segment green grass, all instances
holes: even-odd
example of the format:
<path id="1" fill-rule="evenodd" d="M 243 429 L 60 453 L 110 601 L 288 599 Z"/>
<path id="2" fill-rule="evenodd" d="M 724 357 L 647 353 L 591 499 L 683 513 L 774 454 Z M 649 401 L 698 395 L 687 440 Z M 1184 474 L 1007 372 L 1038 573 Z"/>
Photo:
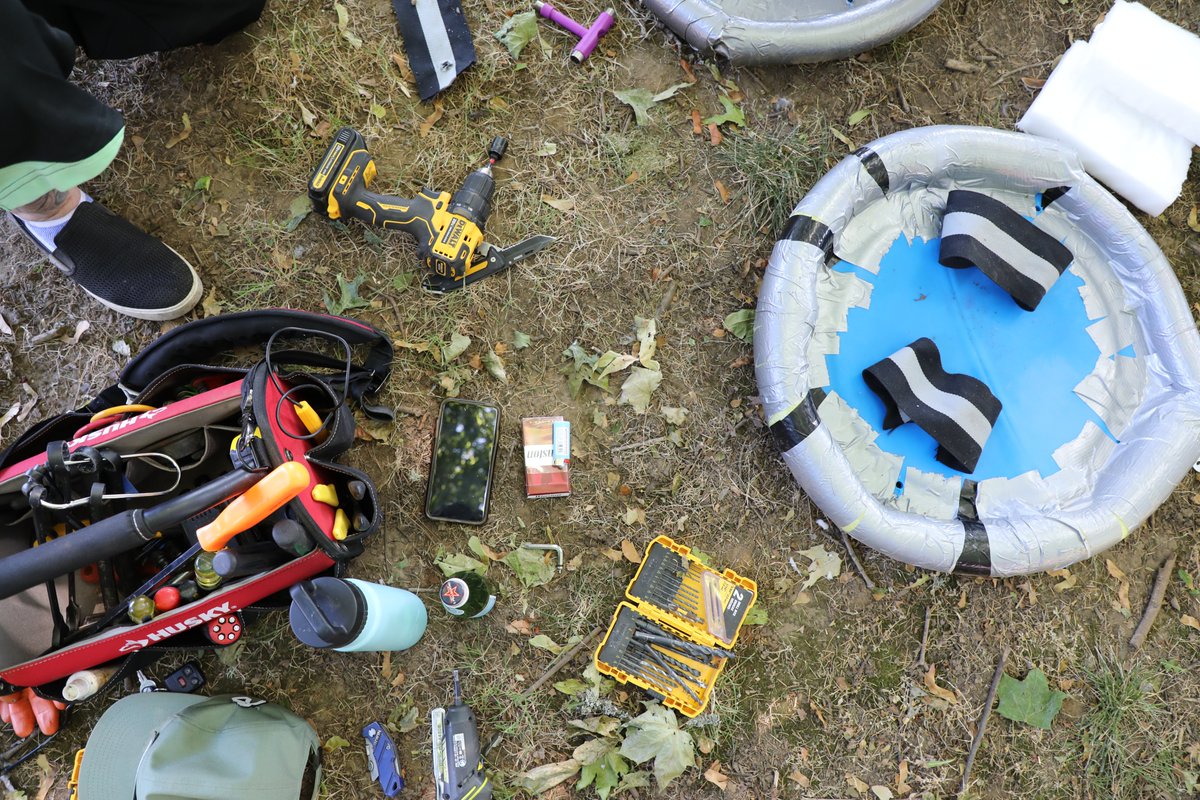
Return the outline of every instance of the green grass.
<path id="1" fill-rule="evenodd" d="M 762 230 L 774 237 L 781 231 L 792 210 L 812 186 L 812 176 L 822 174 L 826 160 L 832 152 L 824 121 L 816 115 L 806 114 L 796 125 L 773 131 L 749 129 L 727 137 L 723 145 L 714 151 L 715 162 L 735 174 L 734 182 L 746 200 L 749 224 L 753 230 Z"/>
<path id="2" fill-rule="evenodd" d="M 1171 769 L 1179 754 L 1158 735 L 1160 726 L 1171 723 L 1157 683 L 1160 677 L 1140 665 L 1126 666 L 1103 658 L 1097 665 L 1084 672 L 1095 700 L 1081 721 L 1079 744 L 1087 783 L 1096 795 L 1115 799 L 1144 797 L 1153 792 L 1162 794 L 1173 793 L 1176 783 Z"/>

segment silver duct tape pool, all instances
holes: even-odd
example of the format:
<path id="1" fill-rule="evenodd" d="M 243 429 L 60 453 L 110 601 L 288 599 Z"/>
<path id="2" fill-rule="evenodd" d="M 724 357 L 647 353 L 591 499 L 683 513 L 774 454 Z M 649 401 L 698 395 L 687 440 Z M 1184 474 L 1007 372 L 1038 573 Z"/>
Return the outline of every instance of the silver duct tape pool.
<path id="1" fill-rule="evenodd" d="M 931 569 L 1008 576 L 1058 568 L 1088 557 L 1122 540 L 1154 511 L 1200 457 L 1200 340 L 1184 295 L 1165 256 L 1125 207 L 1085 173 L 1073 152 L 1045 139 L 982 128 L 940 126 L 912 130 L 882 138 L 841 161 L 797 206 L 792 217 L 814 219 L 808 241 L 781 240 L 773 250 L 760 293 L 755 332 L 756 373 L 768 420 L 784 450 L 783 458 L 811 499 L 833 522 L 864 543 L 896 559 Z M 1080 292 L 1100 356 L 1094 370 L 1074 389 L 1120 440 L 1116 443 L 1091 422 L 1053 453 L 1060 470 L 1044 478 L 1036 472 L 978 482 L 972 500 L 978 520 L 959 517 L 961 478 L 920 473 L 909 476 L 901 493 L 891 492 L 897 464 L 874 444 L 875 434 L 841 398 L 825 393 L 824 354 L 837 351 L 837 330 L 844 330 L 846 309 L 868 305 L 871 294 L 853 281 L 831 281 L 829 264 L 840 257 L 871 270 L 898 236 L 936 238 L 946 194 L 957 187 L 984 191 L 1023 212 L 1031 197 L 1052 187 L 1071 187 L 1041 214 L 1042 223 L 1077 256 L 1070 271 L 1083 282 Z M 1133 344 L 1136 359 L 1118 353 Z"/>
<path id="2" fill-rule="evenodd" d="M 861 53 L 897 37 L 914 27 L 932 13 L 941 0 L 769 0 L 642 0 L 643 4 L 678 35 L 699 51 L 711 52 L 740 64 L 812 63 L 837 59 Z"/>

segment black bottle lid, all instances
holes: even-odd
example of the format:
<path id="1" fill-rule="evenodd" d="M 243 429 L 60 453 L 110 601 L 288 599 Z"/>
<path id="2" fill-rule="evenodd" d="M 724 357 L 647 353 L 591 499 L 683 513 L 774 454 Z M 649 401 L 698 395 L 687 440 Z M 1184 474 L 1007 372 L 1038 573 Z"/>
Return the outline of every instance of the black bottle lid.
<path id="1" fill-rule="evenodd" d="M 289 591 L 292 601 L 289 611 L 289 621 L 294 634 L 304 644 L 318 648 L 331 648 L 344 647 L 354 641 L 361 631 L 366 619 L 366 601 L 359 589 L 346 581 L 330 577 L 318 577 L 295 584 Z"/>

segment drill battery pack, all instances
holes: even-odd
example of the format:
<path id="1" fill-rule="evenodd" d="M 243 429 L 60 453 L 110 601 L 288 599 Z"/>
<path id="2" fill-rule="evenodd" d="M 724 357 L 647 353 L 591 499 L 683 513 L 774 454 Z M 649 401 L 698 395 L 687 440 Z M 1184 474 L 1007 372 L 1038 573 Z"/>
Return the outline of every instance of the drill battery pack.
<path id="1" fill-rule="evenodd" d="M 593 657 L 598 671 L 622 683 L 636 685 L 662 698 L 663 704 L 690 717 L 698 716 L 707 705 L 717 679 L 730 657 L 745 618 L 757 597 L 757 583 L 728 569 L 721 572 L 702 563 L 689 548 L 661 535 L 651 542 L 644 558 L 615 613 L 611 625 Z"/>

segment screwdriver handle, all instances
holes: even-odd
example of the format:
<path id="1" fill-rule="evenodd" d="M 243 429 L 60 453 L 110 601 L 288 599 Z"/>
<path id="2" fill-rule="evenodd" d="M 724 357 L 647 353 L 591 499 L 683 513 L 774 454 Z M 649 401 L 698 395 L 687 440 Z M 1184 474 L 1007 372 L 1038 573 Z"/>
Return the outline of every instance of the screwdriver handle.
<path id="1" fill-rule="evenodd" d="M 224 548 L 234 536 L 254 526 L 296 497 L 311 484 L 312 477 L 308 469 L 300 462 L 290 461 L 277 467 L 235 499 L 210 523 L 197 530 L 197 538 L 203 549 L 209 552 L 216 552 Z"/>

